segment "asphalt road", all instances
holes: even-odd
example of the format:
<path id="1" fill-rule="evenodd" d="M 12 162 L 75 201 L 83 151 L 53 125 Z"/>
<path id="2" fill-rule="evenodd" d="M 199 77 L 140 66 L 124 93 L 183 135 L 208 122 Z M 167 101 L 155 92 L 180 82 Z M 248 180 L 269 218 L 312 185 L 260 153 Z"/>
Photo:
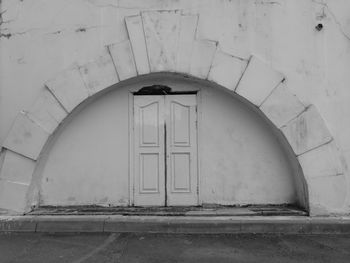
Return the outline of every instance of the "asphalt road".
<path id="1" fill-rule="evenodd" d="M 213 235 L 159 234 L 74 234 L 2 233 L 0 237 L 0 263 L 15 262 L 33 262 L 37 263 L 62 262 L 82 263 L 95 262 L 101 263 L 106 262 L 126 262 L 130 263 L 137 262 L 199 262 L 203 263 L 208 262 L 222 263 L 227 262 L 266 262 L 270 263 L 279 262 L 333 262 L 350 262 L 350 235 L 263 235 L 247 234 Z"/>

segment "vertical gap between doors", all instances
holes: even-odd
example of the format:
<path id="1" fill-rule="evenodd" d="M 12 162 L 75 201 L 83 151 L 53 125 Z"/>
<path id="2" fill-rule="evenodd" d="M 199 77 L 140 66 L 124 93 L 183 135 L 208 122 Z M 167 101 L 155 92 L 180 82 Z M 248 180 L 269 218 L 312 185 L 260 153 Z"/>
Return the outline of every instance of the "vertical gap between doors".
<path id="1" fill-rule="evenodd" d="M 167 132 L 165 118 L 164 119 L 164 164 L 165 168 L 164 166 L 165 174 L 164 182 L 165 194 L 165 204 L 163 205 L 167 206 L 167 149 L 166 144 Z"/>

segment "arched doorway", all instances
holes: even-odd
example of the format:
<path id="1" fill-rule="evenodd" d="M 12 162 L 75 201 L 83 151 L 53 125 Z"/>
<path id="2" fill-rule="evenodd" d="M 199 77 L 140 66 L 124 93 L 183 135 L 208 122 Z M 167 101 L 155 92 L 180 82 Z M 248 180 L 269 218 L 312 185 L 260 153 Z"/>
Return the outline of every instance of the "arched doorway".
<path id="1" fill-rule="evenodd" d="M 297 165 L 297 160 L 285 146 L 272 125 L 251 105 L 221 87 L 208 82 L 185 78 L 179 75 L 169 74 L 155 74 L 112 86 L 92 102 L 81 105 L 66 124 L 57 133 L 43 154 L 36 177 L 40 178 L 39 205 L 69 206 L 73 205 L 138 206 L 234 205 L 263 204 L 296 204 L 305 208 L 305 185 Z M 172 92 L 165 95 L 143 94 L 137 93 L 140 89 L 155 84 L 171 87 Z M 149 126 L 144 129 L 145 134 L 140 133 L 143 127 L 135 125 L 135 118 L 143 121 Z M 140 172 L 142 166 L 149 174 L 142 178 Z M 144 140 L 143 150 L 138 152 L 141 144 L 140 139 Z M 178 133 L 176 140 L 171 134 Z M 142 183 L 146 190 L 140 188 Z M 165 127 L 166 119 L 169 127 Z M 142 155 L 148 158 L 140 159 Z M 172 159 L 171 154 L 177 158 Z"/>

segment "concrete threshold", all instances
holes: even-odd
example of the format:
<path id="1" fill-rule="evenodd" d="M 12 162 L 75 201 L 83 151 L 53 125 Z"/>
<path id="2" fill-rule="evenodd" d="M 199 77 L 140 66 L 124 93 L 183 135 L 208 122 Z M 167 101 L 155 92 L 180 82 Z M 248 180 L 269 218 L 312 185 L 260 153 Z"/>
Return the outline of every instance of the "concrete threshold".
<path id="1" fill-rule="evenodd" d="M 28 213 L 27 215 L 113 215 L 136 216 L 203 216 L 207 217 L 212 216 L 305 216 L 309 214 L 307 212 L 295 206 L 289 205 L 258 205 L 236 206 L 213 205 L 193 206 L 173 206 L 163 207 L 159 206 L 151 207 L 137 207 L 133 206 L 127 207 L 108 207 L 92 205 L 88 206 L 41 206 Z"/>
<path id="2" fill-rule="evenodd" d="M 112 215 L 67 215 L 53 216 L 46 215 L 44 216 L 0 216 L 0 232 L 30 232 L 63 233 L 110 233 L 115 232 L 119 233 L 126 232 L 153 233 L 185 233 L 216 234 L 239 233 L 264 233 L 293 234 L 341 234 L 350 233 L 350 217 L 318 217 L 296 216 L 222 216 L 218 217 L 164 216 L 134 216 Z"/>

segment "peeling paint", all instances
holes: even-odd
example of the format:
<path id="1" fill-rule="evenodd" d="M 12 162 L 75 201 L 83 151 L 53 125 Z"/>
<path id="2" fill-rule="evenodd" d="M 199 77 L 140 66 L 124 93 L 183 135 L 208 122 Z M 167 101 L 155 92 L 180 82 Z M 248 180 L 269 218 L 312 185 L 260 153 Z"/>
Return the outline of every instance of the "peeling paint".
<path id="1" fill-rule="evenodd" d="M 78 33 L 81 32 L 85 32 L 88 30 L 85 28 L 79 28 L 74 31 Z"/>
<path id="2" fill-rule="evenodd" d="M 6 34 L 0 33 L 0 38 L 3 37 L 9 39 L 12 37 L 12 34 L 8 33 Z"/>
<path id="3" fill-rule="evenodd" d="M 277 1 L 258 1 L 256 0 L 255 3 L 255 4 L 266 5 L 281 5 L 281 3 Z"/>

